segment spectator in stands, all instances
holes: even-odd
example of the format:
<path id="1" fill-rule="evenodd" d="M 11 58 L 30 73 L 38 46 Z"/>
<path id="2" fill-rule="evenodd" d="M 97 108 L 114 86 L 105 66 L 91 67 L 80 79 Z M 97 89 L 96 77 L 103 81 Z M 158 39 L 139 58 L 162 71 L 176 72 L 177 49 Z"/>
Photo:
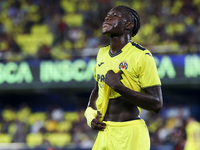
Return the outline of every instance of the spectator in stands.
<path id="1" fill-rule="evenodd" d="M 29 35 L 34 24 L 48 25 L 54 37 L 54 41 L 49 45 L 53 50 L 59 42 L 67 43 L 64 49 L 77 49 L 84 48 L 79 45 L 85 45 L 88 43 L 79 42 L 77 47 L 72 47 L 73 43 L 69 44 L 67 32 L 68 28 L 73 28 L 73 26 L 68 26 L 69 21 L 69 13 L 71 13 L 75 16 L 77 16 L 76 21 L 78 21 L 76 25 L 77 29 L 81 31 L 85 36 L 81 41 L 93 40 L 90 38 L 100 39 L 99 46 L 103 45 L 104 40 L 100 34 L 100 30 L 104 14 L 108 10 L 113 6 L 119 5 L 122 1 L 101 0 L 92 2 L 88 0 L 86 0 L 86 4 L 90 3 L 92 7 L 85 5 L 81 2 L 77 1 L 71 1 L 69 2 L 64 0 L 52 1 L 39 1 L 35 0 L 29 1 L 13 1 L 1 0 L 0 31 L 6 32 L 9 36 L 13 34 L 18 35 L 25 34 Z M 142 5 L 144 1 L 133 1 L 130 0 L 122 2 L 130 6 L 134 5 L 144 19 L 142 21 L 143 27 L 142 31 L 136 39 L 144 46 L 161 45 L 182 45 L 183 52 L 178 47 L 174 49 L 167 49 L 162 52 L 173 53 L 182 53 L 184 52 L 195 53 L 199 51 L 199 47 L 194 45 L 200 42 L 199 29 L 199 16 L 200 10 L 197 6 L 199 5 L 199 1 L 181 1 L 177 0 L 173 1 L 163 0 L 165 1 L 145 1 L 145 5 Z M 18 40 L 13 39 L 20 49 L 23 49 L 22 53 L 26 53 L 27 47 L 25 50 Z M 148 36 L 150 34 L 154 35 L 149 41 Z M 81 55 L 80 50 L 73 54 Z M 59 59 L 61 57 L 52 57 L 55 59 Z M 5 45 L 5 43 L 0 43 L 0 45 Z M 26 57 L 26 55 L 22 55 L 22 57 Z M 157 50 L 153 52 L 160 52 Z M 98 10 L 97 12 L 94 8 Z"/>
<path id="2" fill-rule="evenodd" d="M 184 150 L 199 150 L 200 148 L 200 123 L 193 117 L 189 117 L 187 120 L 187 124 L 185 128 L 186 132 L 187 139 L 185 145 Z"/>

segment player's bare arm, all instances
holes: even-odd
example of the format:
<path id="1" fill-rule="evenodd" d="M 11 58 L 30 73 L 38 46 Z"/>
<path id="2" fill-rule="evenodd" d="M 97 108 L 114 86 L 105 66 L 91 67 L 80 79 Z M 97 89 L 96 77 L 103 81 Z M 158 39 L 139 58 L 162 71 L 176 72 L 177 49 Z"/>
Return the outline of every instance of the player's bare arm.
<path id="1" fill-rule="evenodd" d="M 96 101 L 98 97 L 98 82 L 95 82 L 95 85 L 90 95 L 88 106 L 89 107 L 91 107 L 96 110 L 97 109 L 96 106 Z"/>
<path id="2" fill-rule="evenodd" d="M 120 94 L 120 95 L 133 104 L 147 110 L 157 113 L 161 110 L 163 104 L 161 87 L 159 86 L 150 87 L 143 89 L 145 93 L 142 93 L 134 91 L 126 87 L 120 82 L 121 78 L 122 70 L 121 70 L 117 73 L 115 73 L 111 70 L 109 70 L 106 75 L 105 82 L 107 84 L 114 90 Z"/>
<path id="3" fill-rule="evenodd" d="M 94 87 L 91 93 L 89 100 L 88 107 L 90 107 L 94 109 L 95 110 L 97 110 L 96 105 L 96 101 L 98 97 L 98 82 L 96 82 Z M 97 130 L 104 130 L 105 128 L 105 123 L 99 121 L 99 119 L 101 116 L 102 115 L 98 112 L 97 116 L 98 115 L 95 119 L 92 120 L 91 125 L 92 129 Z"/>

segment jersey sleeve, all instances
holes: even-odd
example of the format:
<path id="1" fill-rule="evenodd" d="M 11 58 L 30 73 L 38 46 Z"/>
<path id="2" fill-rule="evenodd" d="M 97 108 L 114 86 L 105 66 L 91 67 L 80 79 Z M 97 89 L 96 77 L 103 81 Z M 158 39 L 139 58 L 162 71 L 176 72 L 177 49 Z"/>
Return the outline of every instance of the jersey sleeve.
<path id="1" fill-rule="evenodd" d="M 139 82 L 141 86 L 141 88 L 143 88 L 155 86 L 161 85 L 161 82 L 158 74 L 156 65 L 153 57 L 151 53 L 147 50 L 145 50 L 140 59 L 139 72 Z"/>

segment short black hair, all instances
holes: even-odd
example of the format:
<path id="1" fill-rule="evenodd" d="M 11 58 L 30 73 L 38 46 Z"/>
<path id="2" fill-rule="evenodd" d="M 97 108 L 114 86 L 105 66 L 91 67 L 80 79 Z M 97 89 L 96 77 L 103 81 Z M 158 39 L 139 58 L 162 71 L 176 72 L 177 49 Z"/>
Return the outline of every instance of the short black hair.
<path id="1" fill-rule="evenodd" d="M 134 26 L 132 30 L 132 37 L 134 37 L 138 32 L 139 31 L 141 22 L 140 21 L 140 17 L 138 13 L 136 11 L 129 7 L 122 5 L 120 6 L 116 6 L 119 7 L 124 8 L 129 16 L 130 20 L 130 21 L 134 23 Z"/>

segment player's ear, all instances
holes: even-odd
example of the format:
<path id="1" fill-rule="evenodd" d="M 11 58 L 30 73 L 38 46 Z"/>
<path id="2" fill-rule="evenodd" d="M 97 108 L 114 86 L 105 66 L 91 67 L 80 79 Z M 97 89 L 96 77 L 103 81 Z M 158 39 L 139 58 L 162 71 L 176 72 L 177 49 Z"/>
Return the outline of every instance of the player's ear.
<path id="1" fill-rule="evenodd" d="M 129 21 L 126 25 L 126 30 L 132 30 L 134 26 L 134 23 L 130 22 Z"/>

